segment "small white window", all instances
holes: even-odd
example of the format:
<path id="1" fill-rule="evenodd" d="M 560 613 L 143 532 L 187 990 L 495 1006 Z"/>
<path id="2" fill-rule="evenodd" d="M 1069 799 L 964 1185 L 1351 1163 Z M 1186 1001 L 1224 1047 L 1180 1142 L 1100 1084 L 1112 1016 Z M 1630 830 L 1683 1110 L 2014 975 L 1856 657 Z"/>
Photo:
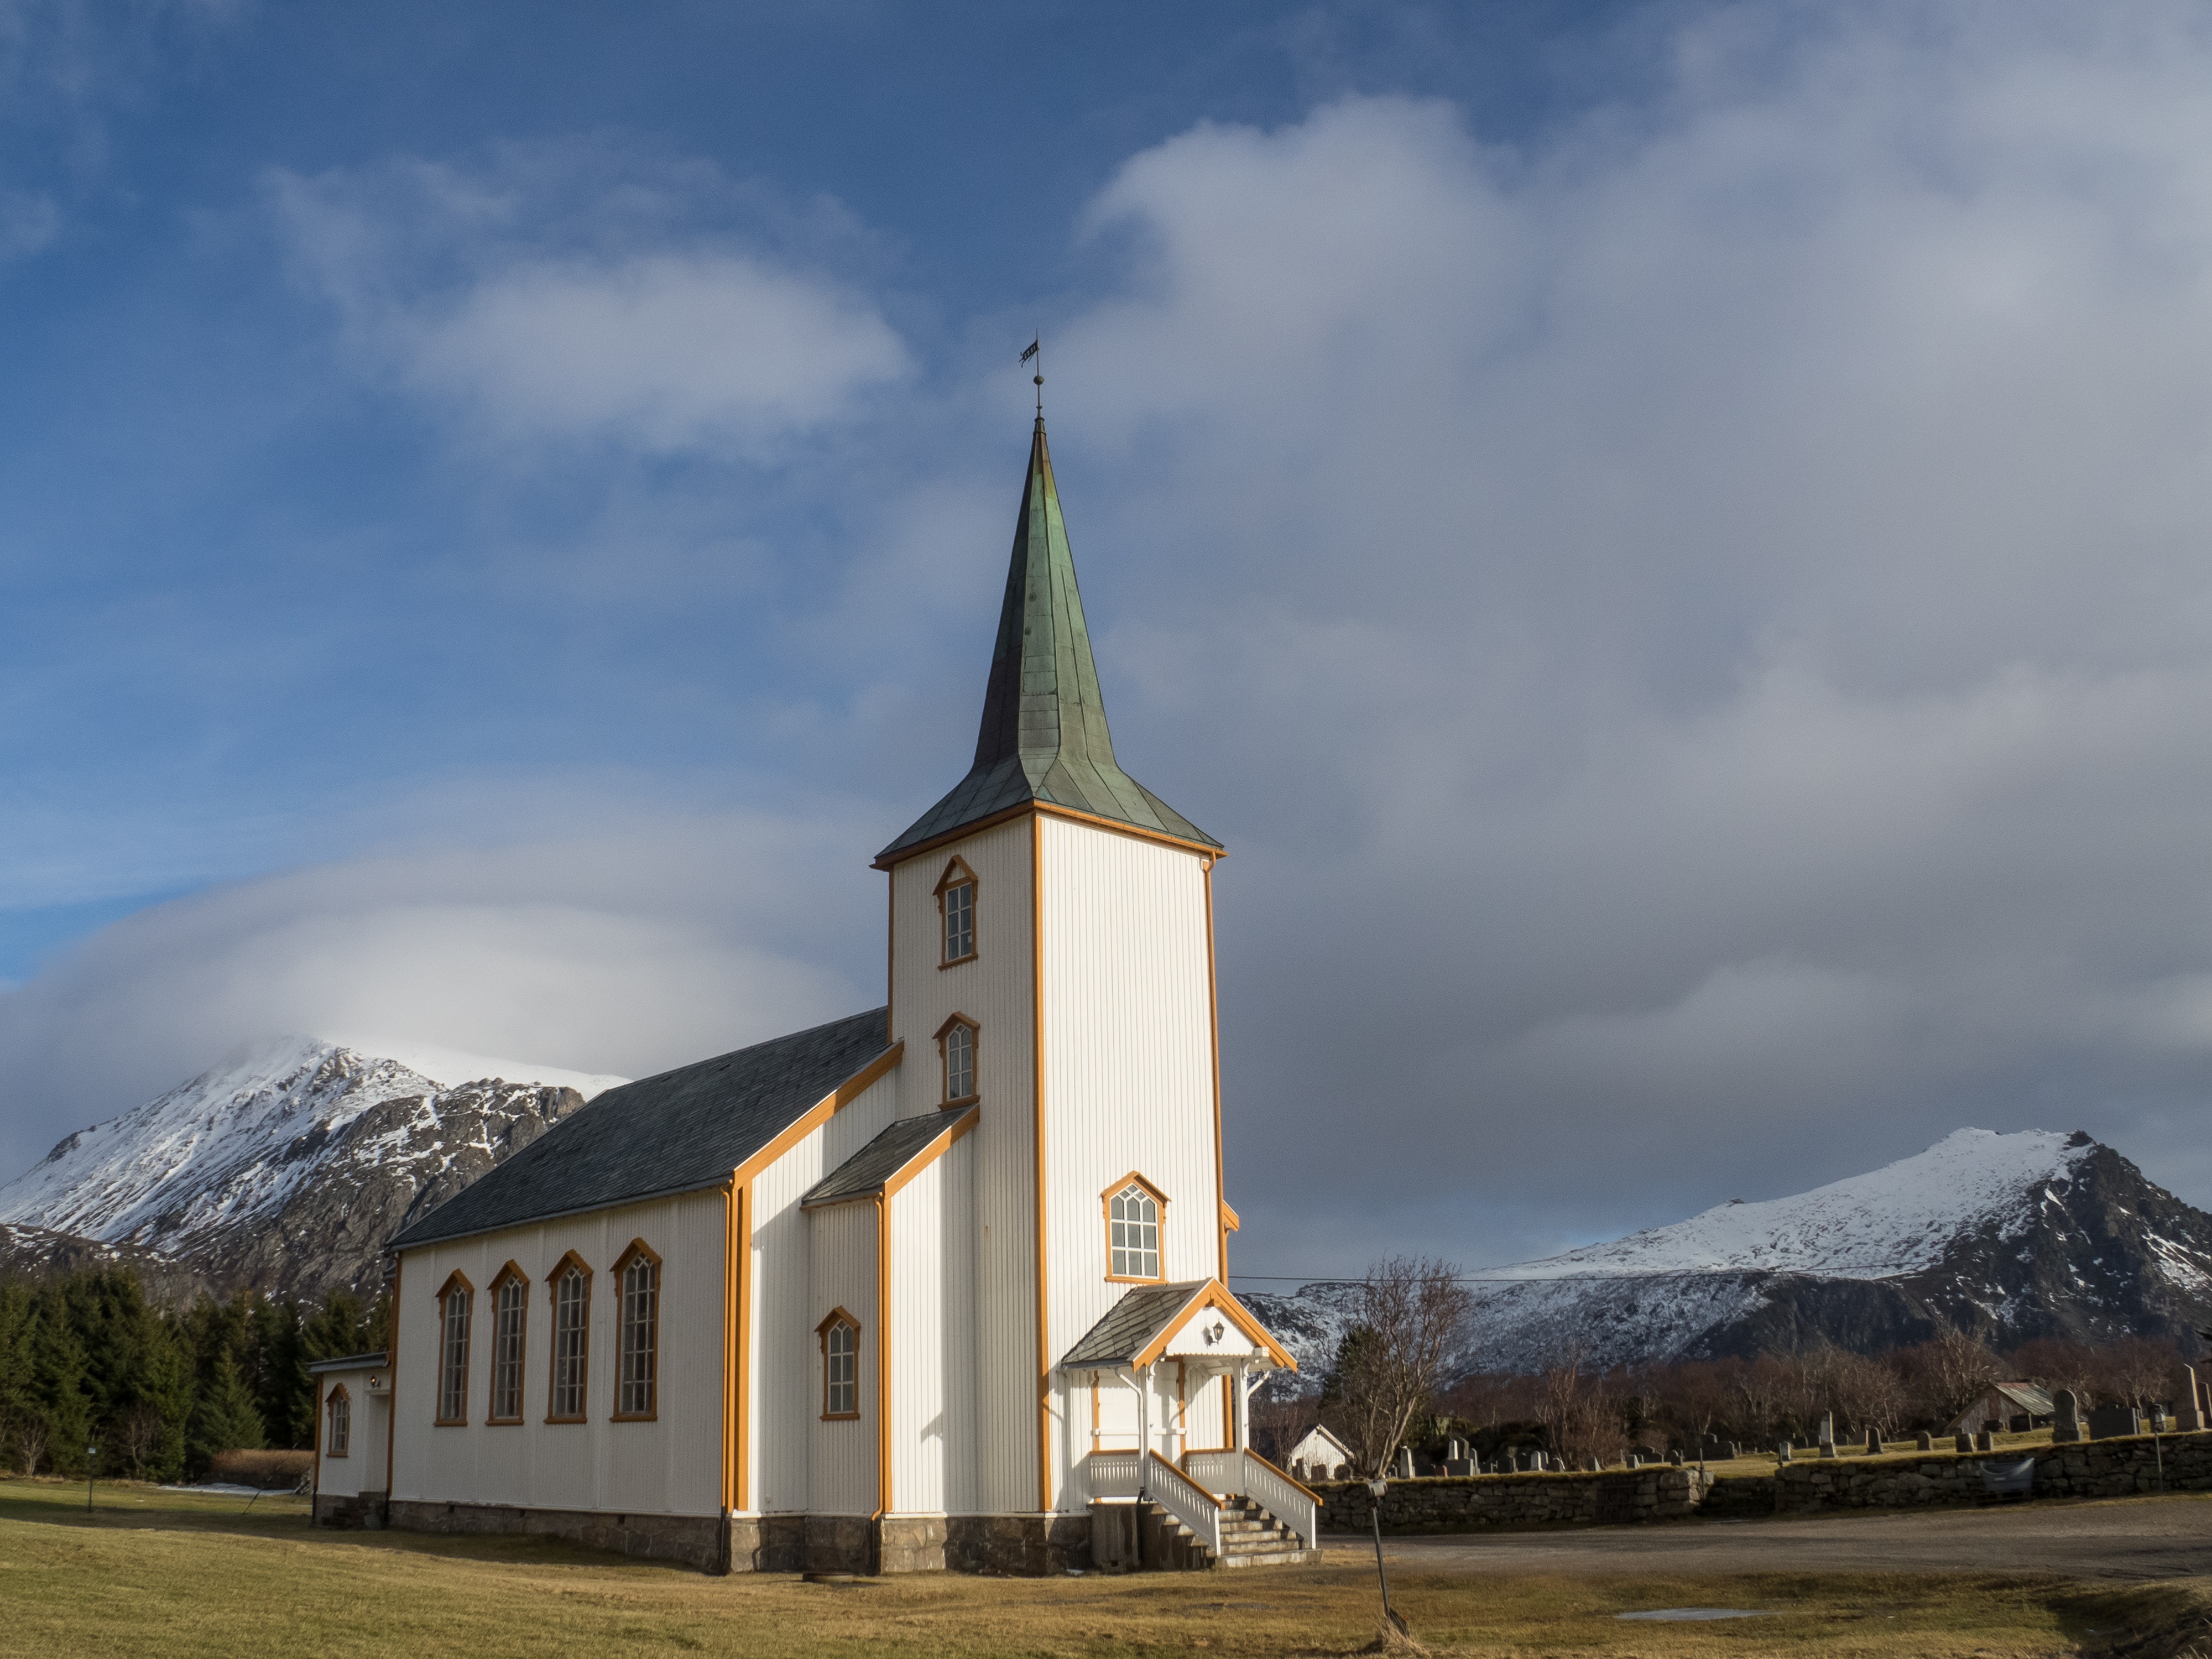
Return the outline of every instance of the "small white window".
<path id="1" fill-rule="evenodd" d="M 823 1328 L 824 1375 L 823 1417 L 828 1418 L 855 1417 L 859 1414 L 857 1361 L 859 1328 L 848 1317 L 834 1315 Z"/>
<path id="2" fill-rule="evenodd" d="M 964 1101 L 974 1097 L 975 1092 L 975 1048 L 974 1027 L 955 1023 L 945 1034 L 945 1097 L 947 1103 Z"/>
<path id="3" fill-rule="evenodd" d="M 1133 1182 L 1111 1198 L 1109 1206 L 1110 1275 L 1116 1279 L 1159 1279 L 1159 1204 L 1154 1194 L 1141 1184 Z"/>
<path id="4" fill-rule="evenodd" d="M 936 889 L 941 915 L 941 965 L 949 966 L 973 958 L 976 954 L 975 924 L 977 881 L 974 872 L 957 857 L 948 865 Z"/>
<path id="5" fill-rule="evenodd" d="M 960 961 L 974 955 L 974 884 L 963 883 L 947 890 L 945 896 L 945 959 L 949 963 Z"/>
<path id="6" fill-rule="evenodd" d="M 349 1456 L 349 1450 L 350 1409 L 349 1395 L 341 1385 L 334 1390 L 328 1401 L 329 1429 L 326 1437 L 325 1456 L 334 1458 Z"/>

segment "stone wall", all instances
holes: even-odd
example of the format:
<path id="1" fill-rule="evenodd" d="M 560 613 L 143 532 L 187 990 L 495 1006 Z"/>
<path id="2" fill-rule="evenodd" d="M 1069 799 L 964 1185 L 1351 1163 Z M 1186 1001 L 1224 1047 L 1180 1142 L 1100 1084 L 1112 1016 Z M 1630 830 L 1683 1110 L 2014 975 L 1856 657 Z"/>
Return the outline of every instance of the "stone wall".
<path id="1" fill-rule="evenodd" d="M 381 1490 L 349 1496 L 316 1493 L 313 1500 L 313 1520 L 315 1524 L 342 1529 L 381 1529 L 386 1519 L 386 1495 Z"/>
<path id="2" fill-rule="evenodd" d="M 1615 1524 L 1680 1518 L 1698 1512 L 1711 1480 L 1694 1467 L 1652 1466 L 1638 1469 L 1590 1473 L 1534 1473 L 1473 1477 L 1419 1478 L 1391 1482 L 1382 1504 L 1381 1524 L 1384 1533 L 1440 1533 L 1560 1525 Z M 1368 1532 L 1373 1504 L 1364 1481 L 1322 1482 L 1313 1488 L 1322 1501 L 1319 1526 L 1323 1532 Z"/>
<path id="3" fill-rule="evenodd" d="M 2142 1436 L 1977 1454 L 1923 1454 L 1910 1459 L 1822 1460 L 1784 1466 L 1777 1472 L 1774 1513 L 1981 1503 L 1990 1499 L 1982 1475 L 1982 1464 L 2010 1465 L 2032 1455 L 2034 1466 L 2031 1494 L 2034 1498 L 2112 1497 L 2157 1491 L 2212 1490 L 2212 1431 L 2159 1437 Z"/>
<path id="4" fill-rule="evenodd" d="M 557 1510 L 497 1505 L 395 1500 L 388 1504 L 387 1521 L 393 1528 L 441 1534 L 518 1534 L 560 1537 L 593 1549 L 635 1556 L 678 1561 L 712 1573 L 730 1571 L 731 1540 L 720 1517 Z"/>

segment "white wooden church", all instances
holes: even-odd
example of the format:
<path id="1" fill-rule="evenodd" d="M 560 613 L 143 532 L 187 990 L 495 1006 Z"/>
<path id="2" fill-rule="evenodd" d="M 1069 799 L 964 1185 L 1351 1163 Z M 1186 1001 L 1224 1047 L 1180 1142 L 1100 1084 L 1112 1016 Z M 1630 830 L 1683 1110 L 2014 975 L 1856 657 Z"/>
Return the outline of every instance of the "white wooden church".
<path id="1" fill-rule="evenodd" d="M 1187 1563 L 1294 1559 L 1316 1542 L 1313 1494 L 1246 1449 L 1249 1391 L 1291 1357 L 1229 1292 L 1213 955 L 1211 877 L 1223 848 L 1122 771 L 1114 754 L 1041 417 L 1036 427 L 974 763 L 965 778 L 877 857 L 889 880 L 889 1005 L 609 1091 L 397 1238 L 393 1349 L 321 1365 L 316 1518 L 434 1530 L 544 1532 L 719 1570 L 883 1571 L 934 1568 L 1042 1573 L 1128 1557 L 1139 1534 Z"/>

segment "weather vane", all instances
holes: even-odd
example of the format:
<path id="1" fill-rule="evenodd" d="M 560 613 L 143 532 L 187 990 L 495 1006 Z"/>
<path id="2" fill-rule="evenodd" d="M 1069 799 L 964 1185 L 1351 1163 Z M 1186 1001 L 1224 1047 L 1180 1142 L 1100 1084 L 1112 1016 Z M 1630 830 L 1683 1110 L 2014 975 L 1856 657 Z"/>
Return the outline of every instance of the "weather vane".
<path id="1" fill-rule="evenodd" d="M 1028 364 L 1033 357 L 1037 360 L 1037 370 L 1032 378 L 1036 389 L 1036 417 L 1042 422 L 1042 387 L 1044 382 L 1042 371 L 1041 331 L 1033 339 L 1032 343 L 1021 354 L 1020 363 Z"/>

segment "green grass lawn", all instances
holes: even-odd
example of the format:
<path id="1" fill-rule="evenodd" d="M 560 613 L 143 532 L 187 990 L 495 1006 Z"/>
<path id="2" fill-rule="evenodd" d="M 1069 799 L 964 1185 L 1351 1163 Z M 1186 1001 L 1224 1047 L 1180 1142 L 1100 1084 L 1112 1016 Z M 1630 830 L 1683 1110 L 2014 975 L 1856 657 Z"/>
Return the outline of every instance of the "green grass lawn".
<path id="1" fill-rule="evenodd" d="M 1139 1650 L 1239 1655 L 1346 1654 L 1369 1645 L 1376 1632 L 1371 1559 L 1346 1550 L 1317 1568 L 1010 1581 L 933 1573 L 823 1585 L 765 1574 L 718 1578 L 594 1554 L 548 1540 L 338 1533 L 309 1528 L 303 1500 L 214 1498 L 105 1485 L 88 1516 L 82 1486 L 0 1480 L 0 1655 L 207 1655 L 212 1659 L 306 1655 L 544 1658 L 549 1655 L 1113 1655 Z M 2100 1652 L 2145 1635 L 2197 1628 L 2212 1603 L 2193 1583 L 2108 1589 L 2035 1576 L 1762 1575 L 1681 1578 L 1471 1577 L 1414 1574 L 1393 1584 L 1417 1638 L 1433 1650 L 1490 1655 L 1719 1656 L 1954 1656 L 1968 1659 Z M 1774 1618 L 1702 1625 L 1622 1624 L 1618 1612 L 1681 1605 L 1776 1609 Z"/>

